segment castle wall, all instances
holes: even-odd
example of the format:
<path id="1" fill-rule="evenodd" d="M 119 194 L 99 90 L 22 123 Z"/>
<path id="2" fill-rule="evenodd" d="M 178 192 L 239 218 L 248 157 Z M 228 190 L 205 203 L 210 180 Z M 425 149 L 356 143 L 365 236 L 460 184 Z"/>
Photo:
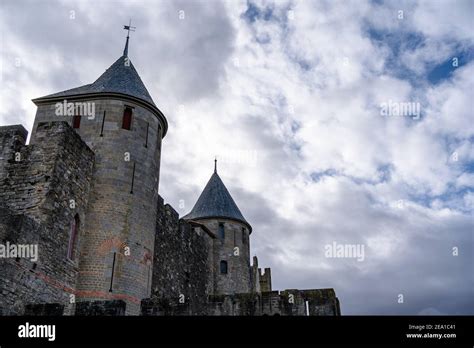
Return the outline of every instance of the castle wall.
<path id="1" fill-rule="evenodd" d="M 328 315 L 340 315 L 339 302 L 333 289 L 314 289 L 306 290 L 290 289 L 290 290 L 266 292 L 262 293 L 262 306 L 261 310 L 263 315 L 272 315 L 303 316 L 308 315 L 307 309 L 309 309 L 309 316 Z M 309 305 L 305 305 L 307 301 Z"/>
<path id="2" fill-rule="evenodd" d="M 211 261 L 212 253 L 212 243 L 214 236 L 196 224 L 191 224 L 179 219 L 178 213 L 168 204 L 163 204 L 163 200 L 160 196 L 158 208 L 156 237 L 155 242 L 153 276 L 152 286 L 153 298 L 149 303 L 150 308 L 157 302 L 162 303 L 164 307 L 179 306 L 186 309 L 186 313 L 195 315 L 202 314 L 202 310 L 207 302 L 207 297 L 213 289 L 213 281 Z"/>
<path id="3" fill-rule="evenodd" d="M 201 314 L 216 316 L 304 316 L 336 316 L 340 315 L 339 302 L 335 294 L 333 289 L 295 290 L 276 291 L 259 293 L 247 293 L 228 295 L 217 295 L 209 296 L 208 302 L 201 309 Z M 189 310 L 189 304 L 176 304 L 170 305 L 166 303 L 157 301 L 145 300 L 142 303 L 142 315 L 187 315 Z"/>
<path id="4" fill-rule="evenodd" d="M 81 248 L 82 254 L 78 284 L 78 301 L 109 300 L 124 300 L 127 304 L 127 314 L 138 314 L 141 299 L 150 296 L 153 252 L 155 235 L 162 131 L 163 127 L 154 113 L 142 106 L 126 100 L 97 98 L 88 100 L 68 100 L 68 102 L 79 101 L 94 104 L 95 118 L 82 117 L 80 127 L 75 130 L 96 154 L 93 183 L 85 228 L 87 236 Z M 35 131 L 39 121 L 65 119 L 72 124 L 72 116 L 57 116 L 55 103 L 39 104 L 31 138 L 33 143 L 39 141 Z M 122 120 L 125 107 L 133 107 L 132 125 L 130 130 L 122 129 Z"/>
<path id="5" fill-rule="evenodd" d="M 26 146 L 10 139 L 23 132 L 22 139 L 27 138 L 22 126 L 0 127 L 0 143 L 4 145 L 0 151 L 3 155 L 0 182 L 0 243 L 5 245 L 9 244 L 38 245 L 38 260 L 34 261 L 26 258 L 0 258 L 0 309 L 8 314 L 20 313 L 26 304 L 32 302 L 55 302 L 64 304 L 70 307 L 70 295 L 74 294 L 78 275 L 78 252 L 72 260 L 67 257 L 71 227 L 76 213 L 80 219 L 79 234 L 77 240 L 78 249 L 83 238 L 85 213 L 87 207 L 94 160 L 94 154 L 73 130 L 64 122 L 39 124 L 37 134 L 40 143 Z M 14 146 L 7 148 L 7 143 Z"/>
<path id="6" fill-rule="evenodd" d="M 309 309 L 309 316 L 333 316 L 340 315 L 339 302 L 333 289 L 298 290 L 295 289 L 291 290 L 266 292 L 250 294 L 220 295 L 211 297 L 208 306 L 208 315 L 225 315 L 242 316 L 265 315 L 272 316 L 276 315 L 285 316 L 308 316 L 307 309 Z"/>

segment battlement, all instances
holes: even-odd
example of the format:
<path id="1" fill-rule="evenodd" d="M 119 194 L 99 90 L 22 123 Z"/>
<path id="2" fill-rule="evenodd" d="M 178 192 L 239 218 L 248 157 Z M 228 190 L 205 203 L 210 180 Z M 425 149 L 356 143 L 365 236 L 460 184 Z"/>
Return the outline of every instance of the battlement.
<path id="1" fill-rule="evenodd" d="M 16 214 L 26 214 L 38 221 L 43 221 L 51 217 L 49 213 L 56 209 L 59 197 L 63 195 L 63 205 L 68 205 L 71 199 L 75 199 L 75 205 L 86 206 L 85 196 L 87 196 L 92 178 L 92 169 L 94 161 L 94 154 L 66 122 L 49 122 L 39 124 L 37 131 L 37 139 L 41 139 L 40 143 L 25 145 L 27 131 L 21 126 L 12 126 L 0 127 L 0 143 L 4 145 L 1 152 L 2 156 L 0 174 L 0 200 Z"/>
<path id="2" fill-rule="evenodd" d="M 14 137 L 16 136 L 24 140 L 22 142 L 24 146 L 28 135 L 28 131 L 20 124 L 17 125 L 4 126 L 0 126 L 0 137 L 3 141 L 3 139 L 7 139 L 9 137 Z"/>
<path id="3" fill-rule="evenodd" d="M 260 290 L 263 292 L 267 292 L 272 291 L 271 269 L 272 268 L 265 268 L 263 272 L 261 268 L 258 268 L 260 286 Z"/>
<path id="4" fill-rule="evenodd" d="M 27 130 L 21 125 L 14 125 L 10 126 L 1 126 L 0 129 L 0 178 L 5 175 L 6 166 L 14 159 L 16 153 L 25 145 L 28 134 Z"/>

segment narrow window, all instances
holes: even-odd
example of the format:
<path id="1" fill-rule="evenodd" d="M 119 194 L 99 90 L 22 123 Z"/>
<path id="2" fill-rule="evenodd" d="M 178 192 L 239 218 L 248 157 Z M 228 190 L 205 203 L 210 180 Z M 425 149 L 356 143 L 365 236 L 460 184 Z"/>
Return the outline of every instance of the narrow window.
<path id="1" fill-rule="evenodd" d="M 73 116 L 73 128 L 78 129 L 80 128 L 81 118 L 81 116 L 80 115 L 77 115 Z"/>
<path id="2" fill-rule="evenodd" d="M 228 272 L 228 266 L 227 261 L 220 261 L 220 273 L 223 274 L 227 274 Z"/>
<path id="3" fill-rule="evenodd" d="M 132 118 L 132 108 L 128 107 L 126 107 L 123 114 L 122 128 L 128 130 L 132 129 L 131 128 Z"/>
<path id="4" fill-rule="evenodd" d="M 131 185 L 130 194 L 133 194 L 134 182 L 135 172 L 135 168 L 136 164 L 134 161 L 133 165 L 132 178 Z"/>
<path id="5" fill-rule="evenodd" d="M 148 145 L 148 141 L 149 127 L 149 123 L 147 123 L 146 134 L 146 138 L 144 147 L 145 146 L 147 149 Z"/>
<path id="6" fill-rule="evenodd" d="M 225 234 L 224 223 L 219 223 L 219 237 L 223 242 L 225 238 Z"/>
<path id="7" fill-rule="evenodd" d="M 104 109 L 102 124 L 101 127 L 101 131 L 100 136 L 103 137 L 104 126 L 105 122 L 106 112 Z"/>
<path id="8" fill-rule="evenodd" d="M 114 276 L 115 266 L 116 256 L 116 252 L 114 252 L 113 255 L 112 267 L 111 278 L 109 290 L 109 292 L 113 292 L 113 284 Z"/>
<path id="9" fill-rule="evenodd" d="M 76 214 L 71 224 L 70 233 L 67 256 L 69 260 L 74 260 L 76 252 L 77 240 L 78 235 L 78 231 L 80 220 L 78 214 Z"/>
<path id="10" fill-rule="evenodd" d="M 147 289 L 150 289 L 150 291 L 151 292 L 150 285 L 149 287 L 151 275 L 151 264 L 148 265 L 148 270 L 147 285 Z M 150 294 L 149 292 L 149 296 Z"/>
<path id="11" fill-rule="evenodd" d="M 242 244 L 246 244 L 246 229 L 244 228 L 242 228 Z"/>

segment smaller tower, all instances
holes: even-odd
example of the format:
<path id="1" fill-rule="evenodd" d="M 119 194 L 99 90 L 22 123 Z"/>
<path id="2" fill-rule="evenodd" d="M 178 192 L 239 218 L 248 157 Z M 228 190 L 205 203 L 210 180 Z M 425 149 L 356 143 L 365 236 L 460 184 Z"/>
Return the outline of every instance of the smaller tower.
<path id="1" fill-rule="evenodd" d="M 217 237 L 213 242 L 213 255 L 211 268 L 214 276 L 214 294 L 224 294 L 247 293 L 252 291 L 250 260 L 250 243 L 249 236 L 252 231 L 252 227 L 243 216 L 226 187 L 217 173 L 217 161 L 215 158 L 214 172 L 190 213 L 182 218 L 186 220 L 198 221 L 206 226 Z"/>

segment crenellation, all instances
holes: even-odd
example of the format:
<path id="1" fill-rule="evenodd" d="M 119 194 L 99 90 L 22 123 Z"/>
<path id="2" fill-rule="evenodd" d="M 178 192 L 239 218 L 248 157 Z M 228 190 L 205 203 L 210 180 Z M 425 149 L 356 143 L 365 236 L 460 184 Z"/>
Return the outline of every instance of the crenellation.
<path id="1" fill-rule="evenodd" d="M 265 268 L 263 272 L 262 272 L 261 268 L 258 268 L 259 280 L 260 290 L 263 292 L 270 292 L 272 291 L 271 274 L 271 269 L 269 268 Z"/>

